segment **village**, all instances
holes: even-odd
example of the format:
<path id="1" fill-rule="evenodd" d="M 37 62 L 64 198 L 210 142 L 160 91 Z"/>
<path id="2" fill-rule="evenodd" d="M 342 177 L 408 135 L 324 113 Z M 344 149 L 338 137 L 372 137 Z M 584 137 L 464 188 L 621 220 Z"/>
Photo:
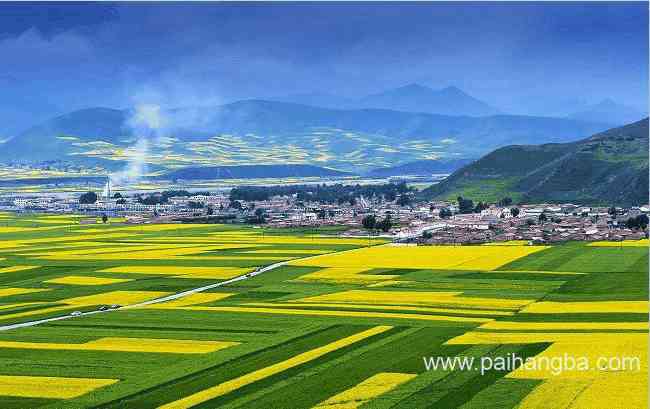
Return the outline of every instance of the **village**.
<path id="1" fill-rule="evenodd" d="M 520 240 L 535 244 L 569 241 L 624 240 L 646 238 L 650 208 L 647 204 L 628 208 L 614 207 L 592 207 L 573 204 L 513 204 L 509 197 L 495 204 L 480 203 L 467 207 L 468 200 L 426 202 L 416 200 L 412 190 L 392 198 L 380 195 L 370 197 L 359 196 L 351 200 L 339 200 L 334 203 L 305 200 L 305 196 L 300 194 L 276 195 L 260 200 L 234 200 L 232 192 L 201 192 L 171 191 L 146 195 L 124 195 L 108 191 L 63 197 L 52 195 L 0 197 L 0 210 L 22 213 L 38 212 L 88 215 L 79 223 L 100 223 L 119 217 L 126 223 L 245 223 L 274 228 L 340 226 L 347 227 L 341 234 L 348 236 L 382 236 L 396 241 L 424 245 L 449 244 L 474 244 Z"/>

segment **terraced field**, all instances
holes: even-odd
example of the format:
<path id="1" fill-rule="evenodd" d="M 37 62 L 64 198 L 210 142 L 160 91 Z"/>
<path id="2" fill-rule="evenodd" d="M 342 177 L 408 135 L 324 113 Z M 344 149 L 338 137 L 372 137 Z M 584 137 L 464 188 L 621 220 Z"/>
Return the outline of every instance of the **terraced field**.
<path id="1" fill-rule="evenodd" d="M 622 245 L 573 243 L 551 247 L 521 245 L 456 247 L 420 247 L 385 245 L 380 241 L 331 237 L 322 232 L 276 230 L 220 225 L 79 225 L 73 216 L 32 216 L 19 218 L 0 213 L 0 326 L 97 309 L 102 305 L 121 304 L 121 309 L 0 332 L 0 408 L 328 408 L 647 408 L 648 256 L 647 241 Z M 640 367 L 555 371 L 555 367 L 467 369 L 428 369 L 424 357 L 496 359 L 514 355 L 524 358 L 585 357 L 595 362 L 599 357 L 637 356 Z M 130 305 L 241 276 L 259 267 L 285 261 L 289 263 L 257 276 L 170 301 L 136 307 Z"/>

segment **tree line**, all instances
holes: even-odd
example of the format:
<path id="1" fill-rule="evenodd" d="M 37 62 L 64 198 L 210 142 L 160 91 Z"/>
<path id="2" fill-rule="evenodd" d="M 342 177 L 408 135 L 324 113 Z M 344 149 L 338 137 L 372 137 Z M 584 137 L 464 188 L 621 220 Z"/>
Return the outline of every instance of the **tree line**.
<path id="1" fill-rule="evenodd" d="M 242 186 L 233 188 L 230 192 L 230 200 L 250 202 L 255 201 L 265 201 L 276 196 L 295 196 L 298 201 L 309 202 L 315 202 L 325 204 L 341 204 L 348 203 L 353 206 L 360 197 L 385 200 L 390 202 L 395 201 L 402 206 L 410 204 L 412 199 L 411 197 L 414 190 L 403 183 L 396 184 L 390 183 L 378 185 L 347 185 L 339 184 L 327 185 L 323 184 L 319 185 L 266 186 Z"/>

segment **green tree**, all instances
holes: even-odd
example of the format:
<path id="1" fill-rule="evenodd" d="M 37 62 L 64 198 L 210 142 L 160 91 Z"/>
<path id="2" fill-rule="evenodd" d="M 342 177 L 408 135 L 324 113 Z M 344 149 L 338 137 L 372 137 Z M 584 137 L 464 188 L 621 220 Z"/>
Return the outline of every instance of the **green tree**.
<path id="1" fill-rule="evenodd" d="M 260 224 L 264 224 L 266 221 L 266 217 L 265 210 L 261 208 L 257 208 L 255 211 L 255 216 L 256 222 Z"/>
<path id="2" fill-rule="evenodd" d="M 377 221 L 375 215 L 366 215 L 362 220 L 362 224 L 365 229 L 371 230 L 375 228 L 377 223 Z"/>
<path id="3" fill-rule="evenodd" d="M 392 227 L 392 222 L 390 214 L 387 214 L 384 219 L 376 224 L 376 228 L 380 229 L 384 232 L 389 232 Z"/>
<path id="4" fill-rule="evenodd" d="M 83 194 L 82 194 L 79 199 L 79 203 L 82 204 L 95 204 L 98 198 L 97 194 L 94 192 L 88 192 Z"/>
<path id="5" fill-rule="evenodd" d="M 548 218 L 545 213 L 541 213 L 538 218 L 539 221 L 541 225 L 542 224 L 548 220 Z"/>
<path id="6" fill-rule="evenodd" d="M 397 199 L 396 204 L 400 206 L 406 206 L 410 204 L 411 203 L 411 199 L 409 195 L 407 194 L 401 194 Z"/>
<path id="7" fill-rule="evenodd" d="M 487 203 L 479 202 L 475 207 L 473 211 L 475 213 L 479 213 L 489 207 Z"/>
<path id="8" fill-rule="evenodd" d="M 615 206 L 611 206 L 608 210 L 608 214 L 614 219 L 618 216 L 618 212 Z"/>
<path id="9" fill-rule="evenodd" d="M 459 209 L 459 212 L 462 214 L 472 213 L 474 210 L 474 205 L 472 200 L 470 199 L 465 199 L 461 196 L 458 196 L 457 200 Z"/>

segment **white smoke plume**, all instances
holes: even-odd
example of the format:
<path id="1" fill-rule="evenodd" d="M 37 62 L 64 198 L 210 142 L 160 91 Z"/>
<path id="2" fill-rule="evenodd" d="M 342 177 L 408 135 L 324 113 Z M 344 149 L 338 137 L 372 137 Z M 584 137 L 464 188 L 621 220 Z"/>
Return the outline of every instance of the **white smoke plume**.
<path id="1" fill-rule="evenodd" d="M 136 106 L 134 111 L 127 123 L 138 141 L 132 146 L 126 150 L 127 164 L 121 171 L 111 174 L 110 178 L 113 185 L 136 182 L 147 173 L 147 160 L 149 153 L 150 144 L 156 144 L 158 140 L 162 137 L 162 130 L 166 127 L 166 122 L 159 105 L 151 104 L 141 104 Z"/>
<path id="2" fill-rule="evenodd" d="M 148 159 L 169 147 L 177 136 L 186 132 L 201 131 L 206 134 L 216 127 L 217 119 L 214 115 L 214 110 L 222 101 L 216 90 L 212 88 L 202 88 L 189 85 L 185 74 L 177 72 L 170 72 L 152 83 L 147 84 L 137 83 L 128 83 L 125 92 L 135 108 L 126 124 L 136 138 L 136 143 L 126 150 L 127 164 L 121 171 L 111 174 L 110 179 L 113 186 L 136 182 L 146 174 Z"/>

